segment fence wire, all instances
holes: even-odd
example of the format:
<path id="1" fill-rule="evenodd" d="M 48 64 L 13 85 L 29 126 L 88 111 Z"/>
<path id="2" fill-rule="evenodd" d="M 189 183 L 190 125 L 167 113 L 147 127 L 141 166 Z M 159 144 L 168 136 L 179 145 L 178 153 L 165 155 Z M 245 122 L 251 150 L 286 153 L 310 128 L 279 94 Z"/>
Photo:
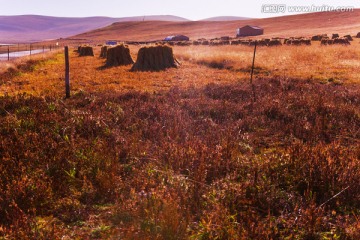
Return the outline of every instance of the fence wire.
<path id="1" fill-rule="evenodd" d="M 21 57 L 25 56 L 29 56 L 37 54 L 45 53 L 59 48 L 59 46 L 55 45 L 51 45 L 31 44 L 13 44 L 11 45 L 0 45 L 0 61 L 6 61 L 15 59 Z"/>

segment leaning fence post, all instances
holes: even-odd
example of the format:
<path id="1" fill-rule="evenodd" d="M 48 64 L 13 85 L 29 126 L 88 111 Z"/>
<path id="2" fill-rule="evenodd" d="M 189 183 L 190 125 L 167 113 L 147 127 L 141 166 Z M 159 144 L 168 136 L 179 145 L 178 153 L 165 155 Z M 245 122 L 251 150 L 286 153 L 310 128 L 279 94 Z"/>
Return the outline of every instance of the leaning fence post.
<path id="1" fill-rule="evenodd" d="M 250 83 L 252 88 L 253 96 L 253 100 L 255 103 L 256 99 L 255 87 L 252 81 L 253 77 L 254 67 L 256 52 L 257 42 L 255 39 L 255 43 L 253 57 L 252 68 L 251 72 Z"/>
<path id="2" fill-rule="evenodd" d="M 70 98 L 70 72 L 69 59 L 69 55 L 68 46 L 65 46 L 65 86 L 66 94 L 66 98 Z"/>

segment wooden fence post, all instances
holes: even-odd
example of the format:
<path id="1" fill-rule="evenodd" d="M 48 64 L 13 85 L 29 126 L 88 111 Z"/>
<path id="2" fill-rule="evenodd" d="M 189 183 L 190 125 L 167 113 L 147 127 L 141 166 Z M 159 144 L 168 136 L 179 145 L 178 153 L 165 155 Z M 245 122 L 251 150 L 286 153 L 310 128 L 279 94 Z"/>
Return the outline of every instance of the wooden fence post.
<path id="1" fill-rule="evenodd" d="M 30 43 L 30 57 L 32 53 L 31 54 L 32 49 L 32 45 Z"/>
<path id="2" fill-rule="evenodd" d="M 8 45 L 8 62 L 10 59 L 10 50 Z"/>
<path id="3" fill-rule="evenodd" d="M 70 98 L 70 72 L 69 59 L 69 55 L 68 46 L 65 46 L 65 86 L 66 94 L 66 98 Z"/>
<path id="4" fill-rule="evenodd" d="M 253 78 L 254 67 L 256 52 L 257 42 L 255 39 L 255 43 L 253 57 L 252 68 L 251 72 L 250 83 L 252 88 L 253 96 L 253 100 L 255 103 L 256 99 L 255 87 L 252 80 Z"/>

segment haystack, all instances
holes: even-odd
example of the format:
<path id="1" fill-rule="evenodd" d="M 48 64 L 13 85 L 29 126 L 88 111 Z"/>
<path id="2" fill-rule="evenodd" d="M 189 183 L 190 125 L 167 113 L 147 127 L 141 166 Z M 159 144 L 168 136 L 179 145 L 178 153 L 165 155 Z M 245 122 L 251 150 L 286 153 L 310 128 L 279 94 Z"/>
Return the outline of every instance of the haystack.
<path id="1" fill-rule="evenodd" d="M 358 32 L 356 36 L 356 38 L 360 38 L 360 32 Z"/>
<path id="2" fill-rule="evenodd" d="M 79 56 L 94 56 L 93 49 L 92 47 L 88 46 L 82 46 L 78 48 L 79 54 Z"/>
<path id="3" fill-rule="evenodd" d="M 136 63 L 132 66 L 131 71 L 158 71 L 163 70 L 167 68 L 172 68 L 172 67 L 176 68 L 178 66 L 178 62 L 177 61 L 174 57 L 172 48 L 167 46 L 156 46 L 154 47 L 144 47 L 139 50 L 137 59 Z"/>
<path id="4" fill-rule="evenodd" d="M 133 64 L 134 62 L 130 54 L 130 52 L 129 48 L 122 44 L 115 47 L 107 49 L 106 64 L 107 67 L 112 66 L 116 66 Z"/>
<path id="5" fill-rule="evenodd" d="M 107 53 L 108 47 L 107 46 L 103 46 L 101 47 L 100 58 L 106 58 L 107 57 Z"/>

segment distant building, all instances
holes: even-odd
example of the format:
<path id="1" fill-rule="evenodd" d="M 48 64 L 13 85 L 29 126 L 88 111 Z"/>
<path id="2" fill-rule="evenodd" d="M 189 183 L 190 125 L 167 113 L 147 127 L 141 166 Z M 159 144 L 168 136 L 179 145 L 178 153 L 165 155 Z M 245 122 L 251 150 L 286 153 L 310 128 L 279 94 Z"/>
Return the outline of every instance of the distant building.
<path id="1" fill-rule="evenodd" d="M 235 36 L 239 37 L 250 36 L 255 36 L 264 34 L 264 29 L 260 27 L 256 26 L 253 26 L 247 25 L 243 27 L 237 29 L 237 35 Z"/>
<path id="2" fill-rule="evenodd" d="M 106 45 L 109 45 L 114 46 L 112 45 L 117 45 L 117 41 L 112 40 L 108 40 L 107 42 L 106 40 Z"/>
<path id="3" fill-rule="evenodd" d="M 188 37 L 184 35 L 176 35 L 174 36 L 168 36 L 163 40 L 166 41 L 188 41 L 190 40 L 189 37 Z"/>

